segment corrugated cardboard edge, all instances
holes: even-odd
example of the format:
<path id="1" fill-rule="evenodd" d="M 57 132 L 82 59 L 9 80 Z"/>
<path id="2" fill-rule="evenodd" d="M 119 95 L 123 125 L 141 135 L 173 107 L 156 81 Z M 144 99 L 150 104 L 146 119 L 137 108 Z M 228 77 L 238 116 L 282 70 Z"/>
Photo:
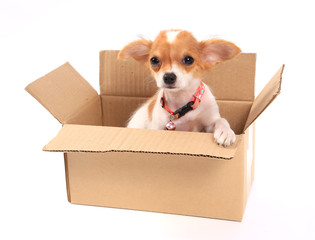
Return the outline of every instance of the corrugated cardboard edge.
<path id="1" fill-rule="evenodd" d="M 146 154 L 173 155 L 187 156 L 198 157 L 202 157 L 214 159 L 223 160 L 231 160 L 235 157 L 234 156 L 230 157 L 222 157 L 214 155 L 200 154 L 182 153 L 166 152 L 162 152 L 156 151 L 158 152 L 150 151 L 144 151 L 124 150 L 114 150 L 116 149 L 100 151 L 90 150 L 65 150 L 67 149 L 61 150 L 63 149 L 57 150 L 51 150 L 46 147 L 48 145 L 44 146 L 43 151 L 50 152 L 60 152 L 69 153 L 73 152 L 92 153 L 108 153 L 112 152 L 123 153 L 142 153 Z"/>
<path id="2" fill-rule="evenodd" d="M 282 65 L 281 67 L 268 83 L 263 89 L 253 103 L 243 131 L 245 131 L 262 113 L 274 100 L 280 93 L 281 89 L 282 77 L 283 70 L 285 65 Z"/>
<path id="3" fill-rule="evenodd" d="M 65 171 L 65 175 L 67 190 L 67 194 L 68 202 L 71 202 L 71 193 L 70 186 L 69 175 L 68 160 L 67 155 L 68 154 L 64 153 L 64 157 Z"/>
<path id="4" fill-rule="evenodd" d="M 157 130 L 141 129 L 134 129 L 114 127 L 108 127 L 79 125 L 65 124 L 54 139 L 49 142 L 43 149 L 44 151 L 59 152 L 88 152 L 95 153 L 118 152 L 158 154 L 176 155 L 180 155 L 228 160 L 233 159 L 237 150 L 238 142 L 242 141 L 242 135 L 238 135 L 236 143 L 229 147 L 225 148 L 217 145 L 213 139 L 213 134 L 207 133 L 179 132 L 173 132 Z M 185 139 L 190 138 L 189 144 Z"/>

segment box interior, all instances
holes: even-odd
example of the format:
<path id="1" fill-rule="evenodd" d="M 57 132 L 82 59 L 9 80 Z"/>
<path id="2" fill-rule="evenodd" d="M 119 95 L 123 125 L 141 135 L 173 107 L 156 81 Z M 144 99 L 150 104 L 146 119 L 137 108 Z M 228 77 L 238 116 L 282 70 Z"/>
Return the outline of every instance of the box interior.
<path id="1" fill-rule="evenodd" d="M 102 51 L 100 54 L 100 92 L 103 117 L 102 121 L 102 125 L 106 126 L 125 127 L 126 123 L 134 111 L 157 91 L 155 81 L 148 70 L 134 60 L 122 61 L 117 59 L 118 51 Z M 206 73 L 203 80 L 211 89 L 217 100 L 219 107 L 221 116 L 228 120 L 233 130 L 238 134 L 242 133 L 254 99 L 255 60 L 257 55 L 250 53 L 242 53 L 234 60 L 225 62 L 218 65 Z"/>

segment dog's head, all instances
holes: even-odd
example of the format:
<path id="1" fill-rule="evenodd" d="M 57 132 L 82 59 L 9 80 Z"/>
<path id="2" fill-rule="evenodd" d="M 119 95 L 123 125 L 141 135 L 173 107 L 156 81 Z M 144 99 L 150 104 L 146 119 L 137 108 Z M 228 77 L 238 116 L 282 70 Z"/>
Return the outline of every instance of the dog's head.
<path id="1" fill-rule="evenodd" d="M 123 59 L 133 58 L 147 67 L 150 68 L 156 80 L 158 87 L 172 91 L 176 91 L 188 88 L 197 81 L 199 82 L 203 75 L 204 71 L 209 69 L 218 63 L 232 58 L 239 54 L 241 50 L 234 43 L 219 39 L 214 39 L 198 42 L 190 32 L 178 30 L 171 30 L 167 31 L 161 31 L 154 41 L 143 39 L 132 42 L 123 48 L 119 53 L 118 58 Z"/>

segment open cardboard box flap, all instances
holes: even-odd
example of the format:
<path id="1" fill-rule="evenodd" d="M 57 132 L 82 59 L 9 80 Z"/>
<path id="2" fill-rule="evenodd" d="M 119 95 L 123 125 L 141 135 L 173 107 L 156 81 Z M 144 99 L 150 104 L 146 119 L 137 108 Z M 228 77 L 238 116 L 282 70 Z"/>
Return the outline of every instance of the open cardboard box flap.
<path id="1" fill-rule="evenodd" d="M 187 155 L 229 160 L 233 158 L 237 149 L 237 143 L 230 147 L 225 148 L 217 146 L 213 139 L 213 135 L 208 133 L 175 132 L 171 131 L 159 130 L 130 129 L 126 128 L 108 127 L 65 124 L 56 137 L 43 148 L 44 151 L 61 152 L 131 152 L 142 153 L 165 154 Z M 241 136 L 237 136 L 237 142 L 241 140 Z"/>
<path id="2" fill-rule="evenodd" d="M 284 69 L 284 65 L 281 66 L 281 67 L 268 83 L 263 89 L 254 101 L 251 108 L 250 112 L 245 125 L 244 130 L 245 131 L 259 116 L 272 102 L 280 93 L 281 87 L 282 78 L 282 74 Z"/>
<path id="3" fill-rule="evenodd" d="M 73 123 L 73 119 L 81 112 L 83 112 L 88 106 L 90 109 L 93 104 L 97 107 L 99 100 L 99 96 L 97 92 L 68 62 L 35 81 L 29 84 L 25 89 L 28 92 L 50 112 L 60 123 L 64 124 L 69 122 Z M 100 109 L 99 105 L 97 109 Z"/>

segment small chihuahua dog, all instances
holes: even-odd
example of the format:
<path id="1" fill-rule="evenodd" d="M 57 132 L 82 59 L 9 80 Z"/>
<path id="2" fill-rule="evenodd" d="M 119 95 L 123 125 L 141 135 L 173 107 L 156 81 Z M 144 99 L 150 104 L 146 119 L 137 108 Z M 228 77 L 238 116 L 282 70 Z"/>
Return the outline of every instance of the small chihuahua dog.
<path id="1" fill-rule="evenodd" d="M 170 30 L 166 31 L 161 31 L 154 41 L 143 39 L 132 42 L 124 47 L 119 53 L 118 59 L 126 59 L 133 58 L 150 69 L 160 90 L 134 113 L 126 127 L 131 128 L 160 129 L 188 131 L 202 131 L 214 133 L 214 138 L 218 145 L 229 146 L 234 143 L 236 138 L 234 133 L 226 119 L 221 118 L 215 98 L 208 87 L 202 81 L 204 71 L 211 69 L 216 64 L 223 61 L 231 59 L 238 55 L 241 51 L 235 44 L 221 39 L 214 39 L 198 42 L 190 32 L 179 30 Z"/>

